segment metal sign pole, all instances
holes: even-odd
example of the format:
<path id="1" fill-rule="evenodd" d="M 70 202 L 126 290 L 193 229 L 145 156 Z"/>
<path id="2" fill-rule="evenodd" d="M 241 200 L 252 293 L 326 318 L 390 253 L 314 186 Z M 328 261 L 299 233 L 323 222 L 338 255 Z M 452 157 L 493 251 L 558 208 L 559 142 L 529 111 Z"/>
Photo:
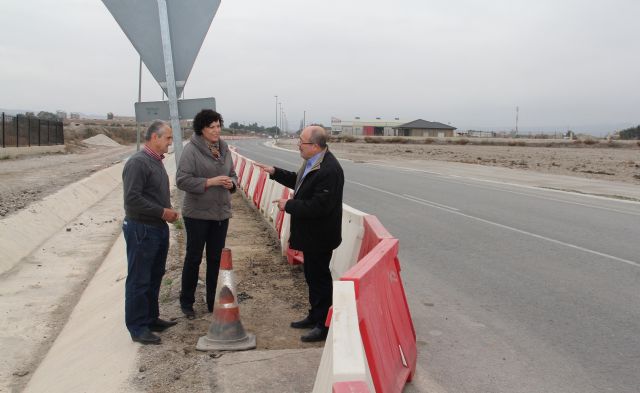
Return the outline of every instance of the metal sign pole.
<path id="1" fill-rule="evenodd" d="M 158 4 L 160 27 L 165 67 L 166 81 L 166 88 L 169 101 L 169 106 L 170 116 L 174 139 L 174 148 L 176 163 L 177 167 L 181 156 L 183 144 L 182 135 L 179 118 L 177 96 L 170 36 L 169 23 L 166 0 L 157 0 Z"/>
<path id="2" fill-rule="evenodd" d="M 136 151 L 140 151 L 140 130 L 139 123 L 136 119 Z M 140 57 L 139 64 L 139 81 L 138 98 L 138 102 L 141 102 L 141 82 L 142 62 L 142 57 Z"/>

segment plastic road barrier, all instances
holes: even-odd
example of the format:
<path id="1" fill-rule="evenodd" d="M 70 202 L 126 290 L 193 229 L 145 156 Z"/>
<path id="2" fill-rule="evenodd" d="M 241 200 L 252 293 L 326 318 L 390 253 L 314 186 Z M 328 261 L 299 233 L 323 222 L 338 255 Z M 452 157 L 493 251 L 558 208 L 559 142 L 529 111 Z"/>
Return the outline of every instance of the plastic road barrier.
<path id="1" fill-rule="evenodd" d="M 364 392 L 373 391 L 373 383 L 364 352 L 360 333 L 354 287 L 354 283 L 350 281 L 335 281 L 333 288 L 333 308 L 327 319 L 330 321 L 329 332 L 324 348 L 313 390 L 314 393 L 331 392 L 332 388 L 336 382 L 361 381 L 368 390 L 360 390 Z"/>
<path id="2" fill-rule="evenodd" d="M 239 158 L 239 169 L 237 172 L 238 181 L 238 185 L 241 189 L 242 187 L 242 181 L 244 174 L 246 163 L 247 162 L 245 158 L 241 156 Z"/>
<path id="3" fill-rule="evenodd" d="M 368 215 L 343 203 L 342 222 L 342 241 L 339 247 L 333 253 L 330 265 L 330 269 L 334 280 L 338 280 L 347 270 L 357 263 L 364 231 L 363 218 Z"/>
<path id="4" fill-rule="evenodd" d="M 367 254 L 383 239 L 390 239 L 394 237 L 386 230 L 376 216 L 370 215 L 366 215 L 363 220 L 364 234 L 361 244 L 358 260 L 360 260 Z"/>
<path id="5" fill-rule="evenodd" d="M 259 168 L 259 174 L 252 198 L 254 205 L 259 210 L 267 176 L 267 172 Z"/>
<path id="6" fill-rule="evenodd" d="M 273 186 L 275 182 L 267 177 L 262 193 L 262 196 L 260 201 L 259 210 L 263 217 L 266 218 L 268 217 L 268 213 L 271 205 L 271 193 Z"/>
<path id="7" fill-rule="evenodd" d="M 383 239 L 377 246 L 343 276 L 341 280 L 354 282 L 356 295 L 358 315 L 360 322 L 360 330 L 376 393 L 401 392 L 406 382 L 410 381 L 415 370 L 417 354 L 416 337 L 401 278 L 399 263 L 397 259 L 398 239 Z"/>
<path id="8" fill-rule="evenodd" d="M 363 381 L 350 381 L 348 382 L 338 382 L 333 385 L 332 393 L 368 393 L 372 392 Z"/>
<path id="9" fill-rule="evenodd" d="M 275 222 L 275 225 L 276 233 L 277 231 L 280 238 L 282 236 L 281 232 L 283 220 L 284 220 L 285 212 L 284 210 L 279 210 L 277 207 L 277 202 L 276 204 L 276 208 L 278 211 Z M 282 192 L 281 199 L 289 199 L 290 197 L 290 189 L 285 187 Z"/>
<path id="10" fill-rule="evenodd" d="M 249 160 L 247 160 L 247 164 L 245 168 L 245 173 L 241 182 L 242 189 L 245 195 L 249 196 L 248 193 L 249 186 L 252 178 L 254 165 L 253 167 L 253 161 Z"/>

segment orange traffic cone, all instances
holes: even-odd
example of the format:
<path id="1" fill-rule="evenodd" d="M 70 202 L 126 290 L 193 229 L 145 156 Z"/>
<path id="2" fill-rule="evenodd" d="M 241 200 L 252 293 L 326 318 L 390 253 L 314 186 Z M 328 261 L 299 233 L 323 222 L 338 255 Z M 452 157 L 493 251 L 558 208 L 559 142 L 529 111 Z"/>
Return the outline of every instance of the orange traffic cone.
<path id="1" fill-rule="evenodd" d="M 246 332 L 240 320 L 239 307 L 236 300 L 237 298 L 232 263 L 231 250 L 225 247 L 222 251 L 218 284 L 219 290 L 214 307 L 213 316 L 213 320 L 209 328 L 207 335 L 199 338 L 196 349 L 201 351 L 218 350 L 246 350 L 256 348 L 256 336 Z"/>

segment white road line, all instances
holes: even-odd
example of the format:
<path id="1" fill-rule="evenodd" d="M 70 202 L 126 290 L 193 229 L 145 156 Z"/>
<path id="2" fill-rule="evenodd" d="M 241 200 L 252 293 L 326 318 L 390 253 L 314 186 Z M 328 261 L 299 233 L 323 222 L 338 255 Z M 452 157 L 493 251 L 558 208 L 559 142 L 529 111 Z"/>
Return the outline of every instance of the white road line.
<path id="1" fill-rule="evenodd" d="M 528 189 L 532 191 L 545 192 L 552 192 L 599 199 L 607 201 L 631 203 L 637 204 L 639 202 L 621 200 L 594 195 L 537 187 L 505 182 L 455 175 L 444 175 L 437 172 L 379 164 L 372 164 L 370 165 L 380 166 L 407 171 L 425 173 L 437 175 L 443 178 L 447 178 L 459 179 L 464 182 L 456 181 L 452 181 L 452 183 L 469 185 L 479 188 L 490 190 L 498 190 L 515 194 L 533 197 L 540 199 L 554 201 L 562 203 L 615 212 L 629 215 L 640 216 L 640 213 L 629 210 L 625 210 L 565 200 L 550 197 L 546 197 L 535 193 L 526 193 L 508 190 L 502 187 L 490 188 L 468 182 L 470 181 L 488 183 L 494 184 L 498 186 L 502 185 Z"/>
<path id="2" fill-rule="evenodd" d="M 449 207 L 441 207 L 405 196 L 364 184 L 352 181 L 347 182 L 354 184 L 376 191 L 413 202 L 428 206 L 471 219 L 508 230 L 563 246 L 606 258 L 631 265 L 632 266 L 640 268 L 640 263 L 593 250 L 589 249 L 573 244 L 564 242 L 544 236 L 509 226 L 481 218 L 453 210 Z"/>
<path id="3" fill-rule="evenodd" d="M 414 196 L 406 194 L 403 194 L 403 196 L 413 199 L 417 201 L 423 202 L 436 206 L 455 211 L 459 211 L 459 209 L 449 206 L 441 204 L 431 201 L 427 200 Z"/>

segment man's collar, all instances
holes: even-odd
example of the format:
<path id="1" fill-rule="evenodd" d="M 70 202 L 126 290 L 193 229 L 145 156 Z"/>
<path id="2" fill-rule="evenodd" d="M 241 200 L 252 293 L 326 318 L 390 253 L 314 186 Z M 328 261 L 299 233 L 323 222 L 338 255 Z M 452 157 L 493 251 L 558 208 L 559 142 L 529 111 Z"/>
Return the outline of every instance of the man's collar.
<path id="1" fill-rule="evenodd" d="M 164 154 L 160 155 L 158 154 L 150 148 L 145 144 L 144 147 L 144 152 L 153 158 L 159 161 L 161 161 L 165 158 Z"/>

